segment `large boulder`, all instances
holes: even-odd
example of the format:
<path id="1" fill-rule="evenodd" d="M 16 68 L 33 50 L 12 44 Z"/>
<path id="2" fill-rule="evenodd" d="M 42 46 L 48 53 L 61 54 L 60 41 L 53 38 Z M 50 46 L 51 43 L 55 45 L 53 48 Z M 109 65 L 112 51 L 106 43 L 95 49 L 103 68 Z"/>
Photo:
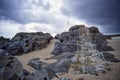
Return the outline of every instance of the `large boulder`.
<path id="1" fill-rule="evenodd" d="M 69 59 L 61 59 L 57 61 L 57 62 L 49 64 L 50 65 L 44 67 L 47 68 L 49 70 L 51 70 L 56 73 L 61 72 L 68 72 L 69 69 L 71 64 L 71 60 Z"/>
<path id="2" fill-rule="evenodd" d="M 49 68 L 49 70 L 45 68 L 41 68 L 40 70 L 35 70 L 29 75 L 24 79 L 27 80 L 52 80 L 52 78 L 57 77 L 58 78 L 56 74 L 51 70 Z"/>
<path id="3" fill-rule="evenodd" d="M 0 79 L 3 80 L 18 80 L 18 79 L 22 80 L 24 76 L 23 73 L 23 67 L 21 63 L 14 57 L 1 57 L 0 60 Z"/>
<path id="4" fill-rule="evenodd" d="M 76 26 L 72 26 L 69 30 L 71 36 L 74 37 L 74 36 L 87 35 L 89 33 L 89 29 L 86 27 L 84 26 L 86 25 L 74 25 Z"/>
<path id="5" fill-rule="evenodd" d="M 32 73 L 27 76 L 25 80 L 52 80 L 53 77 L 57 77 L 57 76 L 54 71 L 49 68 L 45 66 L 43 66 L 43 64 L 47 64 L 39 60 L 41 59 L 38 58 L 34 58 L 30 60 L 28 64 L 30 66 L 35 69 Z M 50 65 L 49 63 L 48 65 Z"/>
<path id="6" fill-rule="evenodd" d="M 80 47 L 75 44 L 70 43 L 66 43 L 66 44 L 60 42 L 56 42 L 55 45 L 55 46 L 52 52 L 51 53 L 51 54 L 58 55 L 65 52 L 73 52 L 77 50 L 77 47 Z"/>
<path id="7" fill-rule="evenodd" d="M 34 58 L 29 61 L 28 65 L 37 70 L 41 69 L 42 65 L 42 62 L 38 60 L 41 60 L 38 58 Z"/>
<path id="8" fill-rule="evenodd" d="M 20 41 L 14 41 L 16 42 L 12 42 L 8 45 L 7 50 L 11 55 L 18 55 L 22 53 L 23 51 L 22 50 L 22 46 Z"/>

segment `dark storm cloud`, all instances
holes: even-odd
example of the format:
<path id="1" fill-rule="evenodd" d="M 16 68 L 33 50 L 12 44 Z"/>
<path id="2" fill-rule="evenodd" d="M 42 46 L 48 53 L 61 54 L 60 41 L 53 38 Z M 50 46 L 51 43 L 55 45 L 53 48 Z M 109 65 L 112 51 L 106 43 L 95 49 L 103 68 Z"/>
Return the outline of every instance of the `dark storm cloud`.
<path id="1" fill-rule="evenodd" d="M 15 21 L 22 22 L 22 20 L 19 20 L 19 13 L 22 2 L 22 0 L 0 0 L 0 19 L 11 19 Z"/>
<path id="2" fill-rule="evenodd" d="M 86 21 L 87 23 L 99 25 L 103 28 L 106 29 L 106 32 L 120 32 L 120 0 L 65 0 L 64 4 L 65 6 L 61 9 L 64 14 L 69 16 L 73 16 L 80 19 L 81 21 L 81 19 Z"/>
<path id="3" fill-rule="evenodd" d="M 43 4 L 43 0 L 38 0 L 38 2 L 35 2 L 35 0 L 30 0 L 32 1 L 26 0 L 0 0 L 0 20 L 5 20 L 3 19 L 12 20 L 19 23 L 26 24 L 24 23 L 37 22 L 42 22 L 46 21 L 43 19 L 35 20 L 34 18 L 34 14 L 33 16 L 32 12 L 28 11 L 30 12 L 26 12 L 32 8 L 32 5 L 30 4 L 33 4 L 39 7 L 41 6 L 43 8 L 47 10 L 49 10 L 50 4 L 46 3 L 48 4 Z"/>

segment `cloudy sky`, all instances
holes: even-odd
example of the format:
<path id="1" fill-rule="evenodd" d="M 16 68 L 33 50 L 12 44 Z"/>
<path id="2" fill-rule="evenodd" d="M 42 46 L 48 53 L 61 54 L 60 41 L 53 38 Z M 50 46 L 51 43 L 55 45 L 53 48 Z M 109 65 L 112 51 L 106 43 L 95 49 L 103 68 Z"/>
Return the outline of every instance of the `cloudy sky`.
<path id="1" fill-rule="evenodd" d="M 71 27 L 69 26 L 80 24 L 84 24 L 87 26 L 96 26 L 104 33 L 120 33 L 120 0 L 0 0 L 0 36 L 11 37 L 12 37 L 18 32 L 38 32 L 36 31 L 48 32 L 54 35 L 61 32 L 66 31 Z"/>

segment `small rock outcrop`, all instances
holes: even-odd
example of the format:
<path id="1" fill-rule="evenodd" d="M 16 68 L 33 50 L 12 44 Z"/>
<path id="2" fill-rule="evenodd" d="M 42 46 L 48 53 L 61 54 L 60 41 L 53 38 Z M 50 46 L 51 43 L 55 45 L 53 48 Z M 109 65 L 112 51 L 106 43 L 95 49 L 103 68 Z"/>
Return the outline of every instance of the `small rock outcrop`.
<path id="1" fill-rule="evenodd" d="M 49 43 L 52 38 L 52 36 L 48 33 L 37 32 L 35 33 L 17 33 L 9 42 L 8 39 L 6 43 L 6 41 L 0 41 L 0 49 L 4 49 L 5 50 L 12 55 L 21 55 L 23 53 L 27 53 L 32 51 L 41 49 L 46 47 Z"/>

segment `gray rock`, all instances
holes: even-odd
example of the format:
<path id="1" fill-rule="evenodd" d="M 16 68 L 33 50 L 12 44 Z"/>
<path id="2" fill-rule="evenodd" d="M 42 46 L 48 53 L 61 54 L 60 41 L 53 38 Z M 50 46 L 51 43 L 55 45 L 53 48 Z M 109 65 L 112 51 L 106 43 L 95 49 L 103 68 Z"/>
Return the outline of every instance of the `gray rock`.
<path id="1" fill-rule="evenodd" d="M 97 71 L 94 69 L 97 69 L 93 66 L 85 66 L 85 72 L 89 74 L 96 75 L 98 75 Z"/>
<path id="2" fill-rule="evenodd" d="M 38 60 L 41 60 L 39 58 L 35 58 L 31 60 L 30 60 L 28 64 L 28 65 L 37 70 L 41 69 L 42 65 L 42 62 Z"/>
<path id="3" fill-rule="evenodd" d="M 94 66 L 96 67 L 96 71 L 99 73 L 105 73 L 109 71 L 111 71 L 111 64 L 107 63 L 103 63 L 105 64 L 101 64 Z"/>
<path id="4" fill-rule="evenodd" d="M 0 79 L 3 80 L 9 80 L 14 79 L 12 78 L 17 79 L 19 79 L 17 78 L 23 79 L 24 75 L 23 74 L 23 68 L 21 63 L 14 57 L 3 57 L 0 61 L 0 66 L 2 63 L 2 67 L 0 69 Z M 16 78 L 14 78 L 14 77 L 15 77 Z"/>
<path id="5" fill-rule="evenodd" d="M 8 44 L 9 42 L 4 41 L 0 41 L 0 49 L 7 49 Z"/>
<path id="6" fill-rule="evenodd" d="M 11 55 L 9 54 L 11 53 L 9 53 L 6 51 L 2 49 L 0 49 L 0 56 L 3 57 Z"/>
<path id="7" fill-rule="evenodd" d="M 48 33 L 37 32 L 35 33 L 18 33 L 8 42 L 3 41 L 1 42 L 0 40 L 0 49 L 4 49 L 12 55 L 21 55 L 23 53 L 27 53 L 32 51 L 37 50 L 44 48 L 45 48 L 52 38 L 52 36 Z"/>
<path id="8" fill-rule="evenodd" d="M 52 52 L 50 53 L 56 55 L 57 55 L 61 54 L 65 52 L 73 52 L 77 50 L 77 45 L 69 43 L 65 44 L 63 43 L 57 42 L 56 41 L 55 46 Z"/>
<path id="9" fill-rule="evenodd" d="M 0 43 L 2 41 L 9 42 L 10 40 L 10 38 L 6 38 L 2 36 L 0 36 Z"/>
<path id="10" fill-rule="evenodd" d="M 56 73 L 61 72 L 68 72 L 69 68 L 70 68 L 71 60 L 67 59 L 61 59 L 56 62 L 57 63 L 52 63 L 47 66 L 44 67 L 47 68 L 49 71 L 49 69 Z"/>
<path id="11" fill-rule="evenodd" d="M 47 70 L 43 68 L 40 69 L 42 70 L 36 70 L 31 73 L 27 78 L 27 80 L 51 80 L 49 77 Z"/>
<path id="12" fill-rule="evenodd" d="M 9 46 L 7 47 L 7 51 L 12 55 L 21 54 L 22 50 L 21 48 L 22 48 L 20 44 L 20 41 L 14 41 L 16 42 L 11 42 Z"/>
<path id="13" fill-rule="evenodd" d="M 65 43 L 66 42 L 69 40 L 69 32 L 65 32 L 61 33 L 59 37 L 60 41 Z"/>
<path id="14" fill-rule="evenodd" d="M 96 44 L 96 49 L 100 51 L 106 51 L 113 50 L 113 48 L 107 46 L 107 42 L 105 36 L 101 33 L 98 31 L 99 32 L 91 33 L 91 38 L 92 36 L 91 42 L 94 44 Z"/>
<path id="15" fill-rule="evenodd" d="M 42 67 L 37 70 L 34 71 L 24 79 L 29 80 L 52 80 L 52 78 L 57 77 L 58 79 L 58 77 L 55 73 L 54 71 L 49 68 L 46 68 L 46 66 L 44 67 Z"/>

